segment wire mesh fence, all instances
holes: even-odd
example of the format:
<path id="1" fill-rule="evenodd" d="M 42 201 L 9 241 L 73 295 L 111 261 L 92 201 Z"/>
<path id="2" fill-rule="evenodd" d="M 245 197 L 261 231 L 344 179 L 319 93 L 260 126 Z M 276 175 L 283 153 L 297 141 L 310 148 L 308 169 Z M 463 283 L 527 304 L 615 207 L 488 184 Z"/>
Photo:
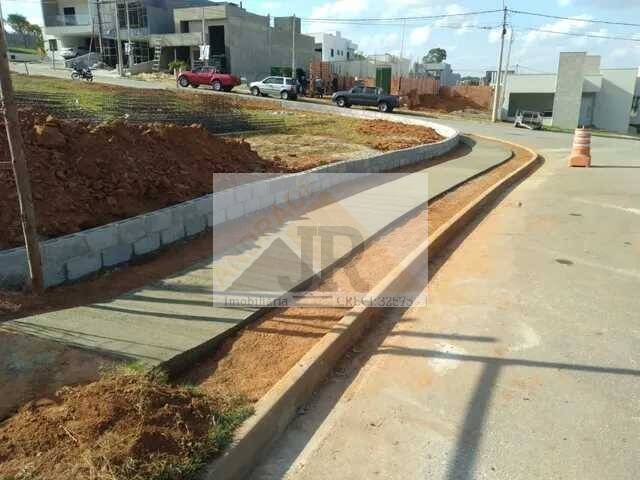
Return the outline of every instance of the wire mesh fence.
<path id="1" fill-rule="evenodd" d="M 181 125 L 200 124 L 212 133 L 217 134 L 285 129 L 285 118 L 276 111 L 243 109 L 230 103 L 221 103 L 218 98 L 206 95 L 194 95 L 189 98 L 167 92 L 158 95 L 140 94 L 126 94 L 91 96 L 79 94 L 56 92 L 38 92 L 36 96 L 30 92 L 16 92 L 16 98 L 19 106 L 33 108 L 50 114 L 58 118 L 83 120 L 99 122 L 121 119 L 134 123 L 169 123 Z"/>

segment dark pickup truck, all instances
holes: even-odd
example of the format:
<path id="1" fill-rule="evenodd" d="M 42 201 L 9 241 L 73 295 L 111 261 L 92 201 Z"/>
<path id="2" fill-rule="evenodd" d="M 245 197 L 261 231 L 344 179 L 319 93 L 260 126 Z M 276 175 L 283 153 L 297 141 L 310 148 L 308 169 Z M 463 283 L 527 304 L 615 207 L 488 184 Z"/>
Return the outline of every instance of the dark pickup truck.
<path id="1" fill-rule="evenodd" d="M 371 87 L 356 86 L 348 90 L 335 92 L 332 96 L 332 100 L 337 106 L 347 108 L 353 105 L 374 106 L 381 112 L 391 113 L 393 109 L 399 106 L 399 99 L 395 96 L 385 94 L 381 88 Z"/>

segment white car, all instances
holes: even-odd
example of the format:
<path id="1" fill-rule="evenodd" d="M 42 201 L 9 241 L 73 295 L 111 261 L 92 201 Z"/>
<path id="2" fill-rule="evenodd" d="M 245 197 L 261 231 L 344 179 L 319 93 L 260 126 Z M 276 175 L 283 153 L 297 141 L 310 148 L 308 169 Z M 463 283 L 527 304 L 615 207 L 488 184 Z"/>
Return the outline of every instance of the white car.
<path id="1" fill-rule="evenodd" d="M 297 81 L 291 77 L 271 76 L 259 81 L 250 83 L 250 92 L 255 96 L 279 96 L 282 100 L 296 99 L 298 94 Z"/>
<path id="2" fill-rule="evenodd" d="M 67 48 L 62 48 L 59 52 L 60 56 L 66 60 L 72 59 L 89 53 L 89 49 L 85 47 L 69 47 Z"/>

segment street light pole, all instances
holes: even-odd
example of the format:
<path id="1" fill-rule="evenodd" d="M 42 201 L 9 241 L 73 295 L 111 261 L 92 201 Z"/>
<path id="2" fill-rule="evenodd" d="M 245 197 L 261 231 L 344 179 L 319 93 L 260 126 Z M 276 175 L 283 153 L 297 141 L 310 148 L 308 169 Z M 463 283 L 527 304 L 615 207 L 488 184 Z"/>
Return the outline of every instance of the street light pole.
<path id="1" fill-rule="evenodd" d="M 6 130 L 18 196 L 18 200 L 29 268 L 31 287 L 37 293 L 42 293 L 44 289 L 44 279 L 40 249 L 37 234 L 36 219 L 28 168 L 27 168 L 23 142 L 13 88 L 10 75 L 10 70 L 8 58 L 8 50 L 0 5 L 0 89 Z"/>

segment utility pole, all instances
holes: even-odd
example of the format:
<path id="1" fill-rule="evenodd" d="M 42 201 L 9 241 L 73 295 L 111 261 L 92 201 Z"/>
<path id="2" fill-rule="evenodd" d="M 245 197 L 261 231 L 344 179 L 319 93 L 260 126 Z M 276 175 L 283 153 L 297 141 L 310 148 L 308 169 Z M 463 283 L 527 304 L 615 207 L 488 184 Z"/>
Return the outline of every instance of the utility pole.
<path id="1" fill-rule="evenodd" d="M 295 13 L 292 17 L 292 58 L 291 62 L 292 68 L 292 78 L 296 78 L 296 70 L 295 49 L 295 38 L 296 34 L 295 21 Z"/>
<path id="2" fill-rule="evenodd" d="M 24 147 L 10 74 L 10 70 L 7 51 L 8 51 L 0 5 L 0 91 L 9 147 L 18 196 L 20 215 L 23 231 L 30 274 L 31 288 L 37 293 L 42 293 L 44 289 L 42 262 L 37 234 L 36 220 L 29 175 L 25 157 Z"/>
<path id="3" fill-rule="evenodd" d="M 123 67 L 123 56 L 121 40 L 120 35 L 120 25 L 118 11 L 118 4 L 117 0 L 115 2 L 114 0 L 115 18 L 116 44 L 117 50 L 118 69 L 118 73 L 120 76 L 124 76 Z"/>
<path id="4" fill-rule="evenodd" d="M 500 113 L 501 105 L 499 105 L 500 93 L 500 87 L 502 72 L 502 67 L 504 48 L 504 41 L 506 33 L 506 29 L 507 7 L 505 6 L 503 10 L 503 21 L 502 28 L 500 49 L 499 53 L 498 66 L 496 74 L 496 82 L 494 92 L 492 115 L 492 122 L 496 122 L 500 120 Z"/>
<path id="5" fill-rule="evenodd" d="M 505 71 L 502 83 L 501 95 L 500 102 L 500 106 L 504 105 L 504 101 L 506 93 L 507 81 L 509 77 L 510 59 L 513 41 L 514 41 L 514 30 L 512 25 L 509 31 L 510 31 L 510 35 L 509 44 L 507 52 Z"/>
<path id="6" fill-rule="evenodd" d="M 100 58 L 103 62 L 104 61 L 103 54 L 104 53 L 103 46 L 103 40 L 102 21 L 100 5 L 100 0 L 96 0 L 96 5 L 98 25 L 98 36 L 100 52 Z"/>
<path id="7" fill-rule="evenodd" d="M 127 32 L 128 54 L 128 65 L 131 70 L 133 63 L 133 48 L 131 40 L 131 33 L 129 13 L 129 7 L 128 0 L 124 1 L 125 8 L 126 24 Z"/>

